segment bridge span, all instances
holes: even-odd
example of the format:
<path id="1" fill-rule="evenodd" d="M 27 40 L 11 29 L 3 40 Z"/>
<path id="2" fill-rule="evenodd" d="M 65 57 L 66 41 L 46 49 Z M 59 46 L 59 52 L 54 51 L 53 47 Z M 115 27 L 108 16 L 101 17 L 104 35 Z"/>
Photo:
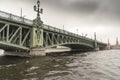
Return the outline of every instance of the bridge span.
<path id="1" fill-rule="evenodd" d="M 40 17 L 40 12 L 38 11 L 37 17 L 36 19 L 32 21 L 33 20 L 26 19 L 22 17 L 17 16 L 12 14 L 1 11 L 0 12 L 0 49 L 4 49 L 6 51 L 18 52 L 22 52 L 29 53 L 31 55 L 37 55 L 35 56 L 41 55 L 45 55 L 45 49 L 46 49 L 58 46 L 64 46 L 68 47 L 72 49 L 78 49 L 82 51 L 84 51 L 95 50 L 99 48 L 101 50 L 106 48 L 107 44 L 100 42 L 96 40 L 96 34 L 94 40 L 86 37 L 80 36 L 82 35 L 75 34 L 65 30 L 60 29 L 44 24 L 43 23 Z M 40 9 L 41 13 L 42 13 L 42 8 L 41 11 Z M 39 6 L 39 3 L 38 4 Z"/>

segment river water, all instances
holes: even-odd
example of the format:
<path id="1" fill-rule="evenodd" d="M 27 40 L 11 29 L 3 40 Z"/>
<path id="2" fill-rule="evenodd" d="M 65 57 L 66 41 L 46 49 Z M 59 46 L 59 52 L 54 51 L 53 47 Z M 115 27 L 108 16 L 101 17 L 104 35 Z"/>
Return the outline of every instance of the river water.
<path id="1" fill-rule="evenodd" d="M 68 53 L 68 54 L 55 55 L 43 57 L 27 58 L 14 57 L 6 56 L 1 56 L 0 59 L 0 80 L 120 80 L 120 50 L 106 50 L 104 51 L 88 52 L 80 53 L 76 53 L 72 54 Z"/>

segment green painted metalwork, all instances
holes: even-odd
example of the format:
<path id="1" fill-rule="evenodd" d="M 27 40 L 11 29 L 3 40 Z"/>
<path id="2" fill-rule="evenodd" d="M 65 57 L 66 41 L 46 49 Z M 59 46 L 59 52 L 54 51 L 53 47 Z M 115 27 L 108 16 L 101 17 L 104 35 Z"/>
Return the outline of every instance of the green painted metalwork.
<path id="1" fill-rule="evenodd" d="M 42 20 L 41 22 L 40 13 L 42 14 L 43 13 L 43 9 L 41 8 L 40 10 L 40 1 L 38 0 L 37 2 L 37 6 L 35 5 L 34 7 L 34 11 L 38 12 L 37 13 L 37 17 L 34 21 L 33 19 L 33 25 L 31 34 L 30 43 L 30 48 L 34 48 L 39 47 L 39 48 L 43 47 L 43 25 L 44 27 Z"/>
<path id="2" fill-rule="evenodd" d="M 14 50 L 14 48 L 17 48 L 21 50 L 28 50 L 30 45 L 29 42 L 30 44 L 30 39 L 29 41 L 31 29 L 30 27 L 25 27 L 24 25 L 18 24 L 11 22 L 3 20 L 0 20 L 0 48 L 5 48 L 3 49 L 7 50 L 7 47 L 10 48 L 7 46 L 13 47 L 13 49 L 10 50 Z M 5 44 L 6 46 L 4 46 Z"/>
<path id="3" fill-rule="evenodd" d="M 62 46 L 70 47 L 72 49 L 77 49 L 92 50 L 96 47 L 96 43 L 98 47 L 103 48 L 107 46 L 107 44 L 85 37 L 60 29 L 47 25 L 43 24 L 43 23 L 40 18 L 41 17 L 38 17 L 34 20 L 33 21 L 26 19 L 24 19 L 20 17 L 4 12 L 1 12 L 0 10 L 0 47 L 1 49 L 10 50 L 14 50 L 29 51 L 34 48 L 49 48 L 61 45 Z"/>

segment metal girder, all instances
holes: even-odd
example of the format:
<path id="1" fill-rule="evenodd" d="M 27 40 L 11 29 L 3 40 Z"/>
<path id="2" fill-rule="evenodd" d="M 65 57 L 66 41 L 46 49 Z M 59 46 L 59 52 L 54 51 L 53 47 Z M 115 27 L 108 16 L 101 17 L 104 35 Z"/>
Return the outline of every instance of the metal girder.
<path id="1" fill-rule="evenodd" d="M 30 30 L 29 30 L 23 39 L 22 43 L 21 41 L 22 44 L 20 45 L 23 45 L 27 38 L 30 34 Z"/>
<path id="2" fill-rule="evenodd" d="M 48 43 L 51 43 L 47 45 L 53 45 L 52 38 L 51 40 L 50 33 L 47 33 L 48 41 Z"/>
<path id="3" fill-rule="evenodd" d="M 8 25 L 9 24 L 5 24 L 0 30 L 0 32 L 4 30 Z"/>
<path id="4" fill-rule="evenodd" d="M 10 46 L 11 44 L 11 47 L 16 45 L 18 47 L 23 47 L 21 48 L 26 47 L 27 51 L 30 44 L 29 45 L 29 38 L 30 34 L 31 30 L 30 32 L 31 29 L 27 27 L 26 27 L 23 25 L 15 24 L 4 21 L 0 21 L 0 47 L 2 43 L 7 43 L 5 45 L 9 44 Z M 27 41 L 28 43 L 26 43 Z"/>
<path id="5" fill-rule="evenodd" d="M 15 36 L 16 36 L 18 32 L 21 28 L 22 27 L 18 27 L 18 28 L 12 36 L 9 41 L 10 43 L 12 41 Z"/>
<path id="6" fill-rule="evenodd" d="M 8 43 L 9 39 L 9 24 L 7 27 L 7 33 L 6 37 L 8 38 L 6 40 Z"/>
<path id="7" fill-rule="evenodd" d="M 44 31 L 44 38 L 43 36 L 44 43 L 44 47 L 51 47 L 61 45 L 68 44 L 72 45 L 73 44 L 79 45 L 77 44 L 81 45 L 79 44 L 87 46 L 88 47 L 92 47 L 93 49 L 93 45 L 94 43 L 93 42 L 89 42 L 89 44 L 87 41 L 80 38 L 73 37 L 66 35 L 65 35 L 58 33 L 48 31 Z"/>

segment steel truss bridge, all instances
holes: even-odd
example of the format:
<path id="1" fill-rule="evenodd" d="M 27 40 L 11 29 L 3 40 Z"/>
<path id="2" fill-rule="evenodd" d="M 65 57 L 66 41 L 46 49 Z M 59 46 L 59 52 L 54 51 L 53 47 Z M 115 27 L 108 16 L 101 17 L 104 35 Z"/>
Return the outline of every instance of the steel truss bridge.
<path id="1" fill-rule="evenodd" d="M 26 19 L 22 17 L 17 16 L 12 14 L 1 11 L 0 12 L 0 49 L 4 49 L 6 51 L 25 51 L 29 52 L 33 49 L 37 48 L 41 49 L 45 48 L 43 49 L 59 46 L 65 46 L 70 48 L 73 49 L 86 50 L 84 51 L 90 50 L 94 50 L 95 48 L 104 49 L 105 49 L 106 45 L 107 44 L 85 37 L 81 36 L 77 34 L 72 33 L 64 30 L 53 27 L 48 25 L 42 24 L 42 21 L 38 21 L 37 19 L 33 21 L 31 20 Z M 38 22 L 36 25 L 35 22 Z"/>

